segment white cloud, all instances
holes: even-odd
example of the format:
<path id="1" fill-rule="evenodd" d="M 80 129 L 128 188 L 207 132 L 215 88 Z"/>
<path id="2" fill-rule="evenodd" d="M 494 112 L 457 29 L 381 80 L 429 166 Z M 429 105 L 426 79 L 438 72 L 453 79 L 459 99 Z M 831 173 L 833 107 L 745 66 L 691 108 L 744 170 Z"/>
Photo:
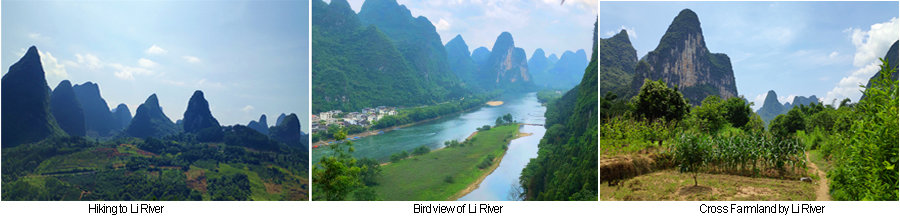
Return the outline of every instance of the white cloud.
<path id="1" fill-rule="evenodd" d="M 30 33 L 26 35 L 31 39 L 34 40 L 42 40 L 49 39 L 49 37 L 46 37 L 39 33 Z"/>
<path id="2" fill-rule="evenodd" d="M 861 95 L 861 89 L 860 85 L 865 85 L 870 77 L 879 70 L 879 63 L 873 62 L 866 66 L 858 69 L 851 73 L 851 76 L 843 77 L 839 82 L 832 90 L 828 92 L 823 100 L 825 102 L 830 102 L 836 99 L 841 100 L 845 98 L 849 98 L 854 101 L 857 101 Z"/>
<path id="3" fill-rule="evenodd" d="M 446 30 L 451 26 L 449 22 L 442 18 L 436 23 L 434 23 L 435 28 L 439 31 Z"/>
<path id="4" fill-rule="evenodd" d="M 56 84 L 63 80 L 67 79 L 68 75 L 66 70 L 65 65 L 61 64 L 50 52 L 39 51 L 39 53 L 43 68 L 45 72 L 46 79 L 51 87 L 55 87 Z"/>
<path id="5" fill-rule="evenodd" d="M 255 109 L 252 105 L 247 105 L 240 110 L 246 112 L 247 112 L 251 111 Z"/>
<path id="6" fill-rule="evenodd" d="M 94 70 L 99 69 L 103 67 L 103 63 L 101 61 L 97 56 L 90 54 L 76 54 L 77 63 L 86 67 Z"/>
<path id="7" fill-rule="evenodd" d="M 196 82 L 196 86 L 202 88 L 223 88 L 224 86 L 222 83 L 218 82 L 210 82 L 205 78 L 203 78 Z"/>
<path id="8" fill-rule="evenodd" d="M 878 23 L 871 25 L 868 31 L 853 28 L 849 28 L 843 31 L 850 34 L 851 40 L 856 49 L 854 56 L 853 64 L 858 68 L 852 72 L 849 76 L 843 77 L 833 89 L 827 93 L 823 101 L 826 102 L 848 98 L 855 101 L 861 97 L 861 85 L 865 85 L 870 77 L 876 73 L 879 69 L 880 64 L 877 60 L 885 54 L 893 42 L 899 40 L 898 31 L 900 31 L 900 23 L 895 16 L 889 21 L 882 23 Z"/>
<path id="9" fill-rule="evenodd" d="M 118 78 L 125 80 L 134 80 L 134 75 L 152 75 L 154 72 L 145 68 L 128 66 L 116 63 L 107 65 L 115 69 L 114 75 Z"/>
<path id="10" fill-rule="evenodd" d="M 138 65 L 145 68 L 152 68 L 157 66 L 159 65 L 155 62 L 148 59 L 142 58 L 141 57 L 138 61 Z"/>
<path id="11" fill-rule="evenodd" d="M 46 51 L 38 50 L 42 67 L 45 72 L 45 78 L 47 81 L 49 86 L 53 87 L 61 81 L 69 78 L 66 68 L 66 61 L 61 61 L 52 55 L 50 52 Z M 24 56 L 27 50 L 24 48 L 22 48 L 17 56 L 20 57 Z"/>
<path id="12" fill-rule="evenodd" d="M 145 51 L 147 54 L 156 55 L 162 55 L 167 54 L 168 51 L 154 44 L 155 45 L 153 45 Z"/>
<path id="13" fill-rule="evenodd" d="M 127 80 L 134 80 L 134 77 L 132 72 L 128 71 L 116 71 L 115 73 L 114 71 L 114 76 L 115 76 L 120 79 Z"/>
<path id="14" fill-rule="evenodd" d="M 779 97 L 778 99 L 781 104 L 787 103 L 789 102 L 793 102 L 793 99 L 797 96 L 793 94 L 789 94 L 791 95 L 783 96 Z"/>
<path id="15" fill-rule="evenodd" d="M 768 93 L 763 93 L 755 96 L 753 100 L 754 105 L 752 107 L 753 111 L 755 111 L 762 107 L 762 105 L 764 101 L 767 94 Z"/>
<path id="16" fill-rule="evenodd" d="M 194 56 L 183 56 L 182 58 L 186 61 L 190 63 L 199 63 L 200 61 L 200 59 Z"/>
<path id="17" fill-rule="evenodd" d="M 898 19 L 894 16 L 890 21 L 871 25 L 869 32 L 859 29 L 851 28 L 851 39 L 857 50 L 854 59 L 854 66 L 860 67 L 865 66 L 876 60 L 884 55 L 893 42 L 898 41 L 898 32 L 900 32 L 900 23 L 898 23 Z"/>
<path id="18" fill-rule="evenodd" d="M 832 59 L 837 57 L 839 54 L 837 51 L 833 51 L 833 52 L 829 54 L 829 58 L 833 58 Z"/>

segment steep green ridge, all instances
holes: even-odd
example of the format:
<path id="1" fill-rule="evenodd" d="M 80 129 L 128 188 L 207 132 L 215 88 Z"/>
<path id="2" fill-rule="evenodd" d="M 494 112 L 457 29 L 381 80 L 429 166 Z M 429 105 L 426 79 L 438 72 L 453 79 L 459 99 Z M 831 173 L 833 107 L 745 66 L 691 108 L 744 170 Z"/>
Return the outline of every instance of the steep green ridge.
<path id="1" fill-rule="evenodd" d="M 759 114 L 763 121 L 767 124 L 777 116 L 786 113 L 794 107 L 801 106 L 799 105 L 808 106 L 812 103 L 818 103 L 820 99 L 813 95 L 807 97 L 801 96 L 797 96 L 792 100 L 794 101 L 782 104 L 778 101 L 777 95 L 774 90 L 769 90 L 761 108 L 756 111 L 757 114 Z"/>
<path id="2" fill-rule="evenodd" d="M 583 71 L 588 66 L 586 53 L 582 48 L 574 52 L 570 51 L 565 51 L 557 62 L 553 64 L 552 68 L 546 71 L 547 77 L 542 80 L 535 79 L 535 82 L 539 85 L 552 88 L 563 89 L 569 89 L 580 83 L 580 79 L 582 79 Z"/>
<path id="3" fill-rule="evenodd" d="M 257 131 L 265 135 L 269 135 L 269 130 L 268 132 L 269 127 L 267 122 L 267 118 L 265 114 L 262 114 L 258 121 L 255 121 L 251 120 L 247 126 L 248 127 Z M 284 117 L 280 118 L 283 119 L 283 118 Z"/>
<path id="4" fill-rule="evenodd" d="M 281 124 L 286 116 L 286 114 L 282 113 L 277 117 L 276 122 L 275 126 L 276 124 L 276 126 L 281 125 Z"/>
<path id="5" fill-rule="evenodd" d="M 212 115 L 207 101 L 204 96 L 202 91 L 196 90 L 193 94 L 188 103 L 188 106 L 184 114 L 183 123 L 184 132 L 195 133 L 203 129 L 214 127 L 220 127 L 219 123 Z"/>
<path id="6" fill-rule="evenodd" d="M 158 102 L 156 94 L 151 94 L 137 109 L 134 117 L 129 125 L 125 130 L 125 133 L 130 136 L 142 138 L 151 137 L 159 138 L 173 134 L 178 132 L 177 128 L 173 122 L 164 114 Z"/>
<path id="7" fill-rule="evenodd" d="M 581 83 L 558 99 L 548 105 L 545 124 L 548 128 L 539 146 L 538 157 L 530 161 L 520 176 L 520 183 L 524 190 L 523 194 L 526 200 L 597 200 L 598 162 L 598 143 L 597 139 L 598 127 L 598 92 L 598 57 L 596 48 L 598 47 L 597 24 L 595 22 L 594 37 L 594 49 L 590 63 L 586 69 Z"/>
<path id="8" fill-rule="evenodd" d="M 545 54 L 541 48 L 535 50 L 528 62 L 529 73 L 534 77 L 535 84 L 540 87 L 558 89 L 569 89 L 579 83 L 585 69 L 588 64 L 586 55 L 584 50 L 580 49 L 574 52 L 570 51 L 564 51 L 562 57 L 552 62 Z"/>
<path id="9" fill-rule="evenodd" d="M 777 94 L 771 89 L 767 94 L 762 106 L 756 112 L 762 118 L 765 123 L 768 123 L 778 115 L 783 114 L 787 112 L 785 106 L 780 103 L 777 98 Z"/>
<path id="10" fill-rule="evenodd" d="M 656 49 L 650 52 L 640 60 L 635 69 L 636 75 L 632 81 L 632 88 L 637 91 L 643 83 L 644 79 L 657 80 L 661 79 L 671 86 L 678 86 L 678 88 L 692 104 L 697 105 L 708 95 L 717 95 L 725 99 L 738 96 L 734 76 L 729 57 L 724 54 L 712 53 L 707 49 L 700 25 L 699 19 L 695 13 L 689 9 L 684 9 L 676 16 L 664 35 Z"/>
<path id="11" fill-rule="evenodd" d="M 452 72 L 448 63 L 447 55 L 439 35 L 430 21 L 425 16 L 413 17 L 408 9 L 403 5 L 398 4 L 395 0 L 368 0 L 363 3 L 358 15 L 359 19 L 366 25 L 374 25 L 392 40 L 397 49 L 404 57 L 425 85 L 429 93 L 433 94 L 435 98 L 460 97 L 466 93 L 459 85 L 460 81 Z"/>
<path id="12" fill-rule="evenodd" d="M 547 57 L 543 49 L 537 48 L 533 53 L 527 63 L 530 72 L 536 81 L 536 85 L 543 87 L 547 86 L 541 83 L 541 81 L 546 81 L 552 78 L 548 73 L 548 72 L 553 65 Z"/>
<path id="13" fill-rule="evenodd" d="M 445 47 L 449 64 L 452 72 L 454 72 L 458 78 L 460 78 L 463 82 L 462 86 L 471 90 L 484 90 L 483 81 L 476 80 L 476 73 L 478 73 L 478 67 L 473 60 L 469 51 L 466 43 L 461 35 L 457 35 L 446 44 Z"/>
<path id="14" fill-rule="evenodd" d="M 299 145 L 301 142 L 301 126 L 298 118 L 296 114 L 292 113 L 286 116 L 282 122 L 278 125 L 271 128 L 270 131 L 272 138 L 283 143 L 291 145 Z"/>
<path id="15" fill-rule="evenodd" d="M 53 115 L 60 127 L 62 129 L 68 134 L 72 136 L 84 136 L 86 132 L 85 119 L 84 112 L 74 93 L 71 83 L 67 80 L 62 80 L 53 91 L 51 95 L 50 108 Z"/>
<path id="16" fill-rule="evenodd" d="M 638 61 L 636 51 L 633 47 L 626 31 L 622 30 L 617 34 L 607 39 L 599 39 L 599 57 L 600 93 L 603 94 L 610 92 L 626 98 L 635 95 L 637 90 L 632 89 L 630 84 L 634 76 L 634 69 L 637 62 Z"/>
<path id="17" fill-rule="evenodd" d="M 128 126 L 128 125 L 131 121 L 132 117 L 132 115 L 127 105 L 123 104 L 119 104 L 116 108 L 111 111 L 112 112 L 115 119 L 123 129 Z"/>
<path id="18" fill-rule="evenodd" d="M 363 108 L 382 105 L 401 106 L 410 106 L 441 102 L 446 95 L 446 89 L 424 81 L 390 39 L 375 26 L 364 26 L 345 0 L 333 0 L 330 5 L 321 0 L 314 0 L 312 4 L 312 85 L 312 114 L 330 110 L 356 111 Z"/>
<path id="19" fill-rule="evenodd" d="M 112 114 L 106 101 L 101 96 L 98 84 L 89 81 L 82 84 L 73 86 L 73 89 L 78 100 L 81 104 L 84 111 L 87 130 L 87 136 L 102 137 L 111 136 L 124 127 L 122 127 L 116 122 Z"/>
<path id="20" fill-rule="evenodd" d="M 482 65 L 490 58 L 491 52 L 488 48 L 484 47 L 479 47 L 472 51 L 471 57 L 477 66 L 481 66 Z"/>
<path id="21" fill-rule="evenodd" d="M 550 54 L 547 58 L 550 63 L 550 64 L 554 64 L 559 61 L 559 57 L 555 54 Z"/>
<path id="22" fill-rule="evenodd" d="M 2 147 L 12 147 L 24 143 L 34 142 L 50 136 L 66 135 L 64 131 L 60 128 L 50 111 L 50 98 L 49 87 L 46 82 L 45 73 L 42 67 L 38 51 L 35 46 L 31 46 L 20 60 L 13 64 L 2 78 L 2 95 L 0 107 L 2 119 Z"/>

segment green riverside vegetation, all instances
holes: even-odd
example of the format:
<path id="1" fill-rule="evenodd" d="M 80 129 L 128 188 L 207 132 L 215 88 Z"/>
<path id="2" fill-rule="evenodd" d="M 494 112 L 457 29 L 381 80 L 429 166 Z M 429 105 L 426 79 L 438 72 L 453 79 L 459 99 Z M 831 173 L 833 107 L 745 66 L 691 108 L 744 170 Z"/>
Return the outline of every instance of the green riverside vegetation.
<path id="1" fill-rule="evenodd" d="M 379 196 L 379 200 L 456 200 L 460 192 L 470 186 L 480 178 L 491 172 L 491 165 L 498 163 L 505 153 L 508 144 L 518 133 L 518 124 L 506 124 L 501 126 L 478 132 L 473 138 L 464 142 L 458 146 L 445 148 L 418 155 L 413 152 L 413 156 L 393 162 L 382 167 L 383 174 L 378 180 L 379 185 L 374 187 Z"/>
<path id="2" fill-rule="evenodd" d="M 433 151 L 424 146 L 408 151 L 401 151 L 391 156 L 391 162 L 385 165 L 368 158 L 358 159 L 351 156 L 354 151 L 352 140 L 329 145 L 332 154 L 320 158 L 313 166 L 313 189 L 317 193 L 312 200 L 326 200 L 330 201 L 345 200 L 456 200 L 458 194 L 491 171 L 489 167 L 498 163 L 508 148 L 508 144 L 518 133 L 519 125 L 514 123 L 511 114 L 498 118 L 497 126 L 490 128 L 479 128 L 475 136 L 462 142 L 454 141 L 445 142 L 446 147 Z M 339 130 L 332 136 L 339 141 L 346 138 L 346 132 Z"/>

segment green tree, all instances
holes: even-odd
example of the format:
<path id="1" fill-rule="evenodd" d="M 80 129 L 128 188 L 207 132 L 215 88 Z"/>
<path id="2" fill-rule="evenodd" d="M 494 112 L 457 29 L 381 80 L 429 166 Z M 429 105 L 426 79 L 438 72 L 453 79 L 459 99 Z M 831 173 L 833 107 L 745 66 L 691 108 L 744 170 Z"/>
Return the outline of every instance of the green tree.
<path id="1" fill-rule="evenodd" d="M 669 88 L 662 80 L 656 81 L 645 79 L 644 83 L 641 88 L 638 94 L 633 101 L 634 110 L 638 116 L 649 120 L 664 119 L 670 121 L 681 120 L 688 112 L 689 105 L 687 101 L 677 89 L 677 85 L 675 88 Z"/>
<path id="2" fill-rule="evenodd" d="M 502 117 L 506 124 L 507 123 L 513 123 L 513 116 L 509 113 L 508 113 Z"/>
<path id="3" fill-rule="evenodd" d="M 728 99 L 724 102 L 722 106 L 724 111 L 724 118 L 735 127 L 743 127 L 749 122 L 753 112 L 751 108 L 752 103 L 746 103 L 742 97 L 733 97 Z"/>
<path id="4" fill-rule="evenodd" d="M 675 159 L 677 160 L 679 173 L 691 173 L 694 180 L 694 186 L 698 186 L 697 177 L 700 171 L 705 167 L 707 158 L 709 154 L 709 147 L 704 138 L 703 137 L 691 134 L 685 134 L 676 142 Z"/>
<path id="5" fill-rule="evenodd" d="M 724 112 L 723 102 L 721 98 L 715 95 L 710 95 L 703 100 L 700 106 L 695 109 L 691 112 L 693 120 L 696 122 L 696 126 L 702 131 L 713 134 L 719 131 L 725 124 L 727 122 L 724 116 Z"/>
<path id="6" fill-rule="evenodd" d="M 380 163 L 374 159 L 370 158 L 363 158 L 358 160 L 358 165 L 361 166 L 361 180 L 364 185 L 368 186 L 377 185 L 377 178 L 380 174 L 382 170 L 380 167 Z M 357 197 L 356 200 L 363 200 Z"/>
<path id="7" fill-rule="evenodd" d="M 771 133 L 777 137 L 784 138 L 793 135 L 796 131 L 805 129 L 805 123 L 803 118 L 799 107 L 795 107 L 786 114 L 778 115 L 770 124 L 769 128 Z"/>
<path id="8" fill-rule="evenodd" d="M 890 67 L 886 60 L 882 60 L 881 69 L 873 84 L 863 92 L 865 97 L 855 107 L 856 118 L 853 122 L 843 142 L 846 146 L 835 164 L 835 168 L 827 174 L 831 180 L 831 195 L 836 200 L 863 200 L 894 201 L 898 200 L 898 102 L 898 80 L 892 80 L 887 76 L 896 73 L 896 69 Z"/>
<path id="9" fill-rule="evenodd" d="M 765 123 L 762 119 L 761 116 L 755 113 L 752 113 L 752 114 L 748 120 L 748 121 L 742 128 L 744 131 L 754 133 L 762 133 L 764 132 L 766 127 Z"/>
<path id="10" fill-rule="evenodd" d="M 430 149 L 424 145 L 423 145 L 414 149 L 412 153 L 414 155 L 422 155 L 426 154 L 430 152 Z"/>
<path id="11" fill-rule="evenodd" d="M 313 168 L 313 188 L 316 193 L 315 197 L 330 201 L 344 200 L 348 194 L 361 185 L 360 173 L 363 169 L 357 166 L 357 160 L 350 155 L 354 150 L 352 146 L 352 142 L 347 141 L 346 143 L 337 143 L 329 147 L 333 152 L 332 156 L 323 157 L 318 161 L 317 166 Z M 339 141 L 346 139 L 346 133 L 341 130 L 334 134 L 334 138 Z"/>

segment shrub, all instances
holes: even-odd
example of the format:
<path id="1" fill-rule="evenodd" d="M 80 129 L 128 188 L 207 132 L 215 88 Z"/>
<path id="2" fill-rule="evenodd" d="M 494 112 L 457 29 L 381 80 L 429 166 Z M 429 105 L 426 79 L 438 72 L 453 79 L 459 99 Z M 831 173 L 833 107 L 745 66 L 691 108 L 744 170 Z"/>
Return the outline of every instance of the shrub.
<path id="1" fill-rule="evenodd" d="M 413 155 L 422 155 L 426 154 L 430 152 L 430 149 L 427 147 L 423 145 L 422 146 L 415 148 L 412 152 Z"/>

